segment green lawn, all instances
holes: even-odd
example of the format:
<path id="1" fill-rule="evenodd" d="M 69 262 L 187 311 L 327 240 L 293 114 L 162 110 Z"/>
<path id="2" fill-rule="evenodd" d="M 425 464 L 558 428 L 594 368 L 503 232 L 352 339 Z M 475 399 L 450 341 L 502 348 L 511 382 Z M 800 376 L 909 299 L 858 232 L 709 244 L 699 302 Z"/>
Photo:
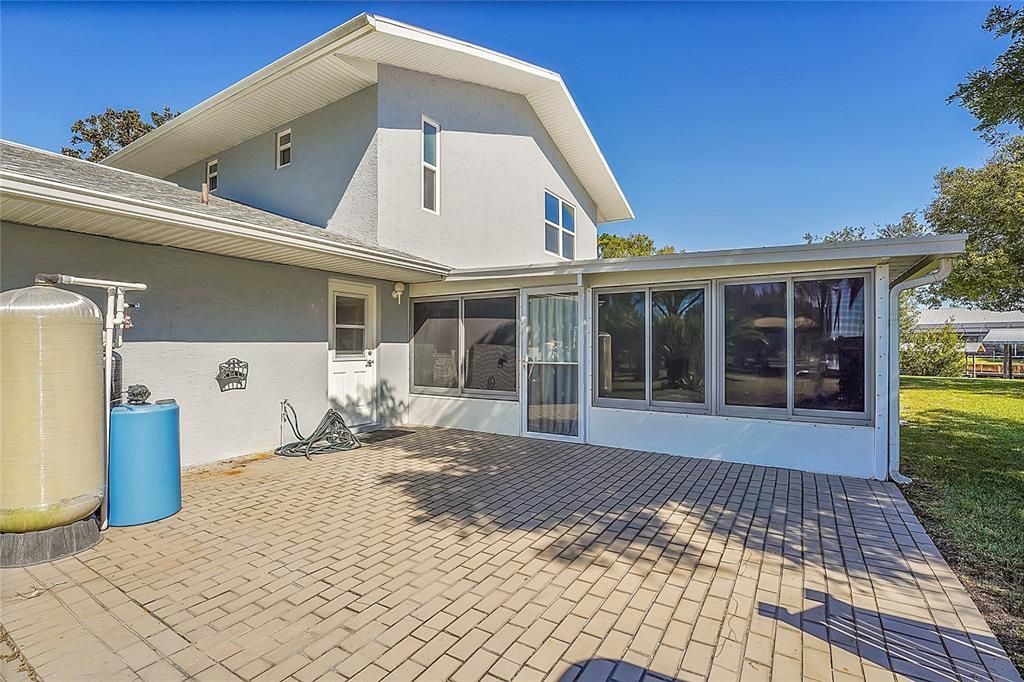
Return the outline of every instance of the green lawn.
<path id="1" fill-rule="evenodd" d="M 902 377 L 901 416 L 908 423 L 901 429 L 902 470 L 915 481 L 902 490 L 953 569 L 965 584 L 1018 668 L 1024 672 L 1024 381 Z"/>

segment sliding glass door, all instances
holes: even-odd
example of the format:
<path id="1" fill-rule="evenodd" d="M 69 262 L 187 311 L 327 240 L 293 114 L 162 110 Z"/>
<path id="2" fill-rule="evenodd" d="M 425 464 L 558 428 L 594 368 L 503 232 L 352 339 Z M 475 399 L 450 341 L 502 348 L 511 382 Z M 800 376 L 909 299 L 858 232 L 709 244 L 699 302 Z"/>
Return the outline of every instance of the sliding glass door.
<path id="1" fill-rule="evenodd" d="M 524 345 L 525 351 L 523 389 L 524 432 L 529 435 L 576 440 L 580 435 L 580 421 L 579 398 L 580 393 L 579 346 L 580 311 L 578 291 L 523 291 L 525 316 Z"/>

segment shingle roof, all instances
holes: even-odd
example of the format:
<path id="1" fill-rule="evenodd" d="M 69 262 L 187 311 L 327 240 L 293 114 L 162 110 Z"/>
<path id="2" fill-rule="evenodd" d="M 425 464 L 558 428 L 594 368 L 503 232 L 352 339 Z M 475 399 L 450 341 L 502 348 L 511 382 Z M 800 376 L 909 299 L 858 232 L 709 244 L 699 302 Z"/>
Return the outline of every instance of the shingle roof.
<path id="1" fill-rule="evenodd" d="M 258 226 L 278 229 L 334 241 L 340 244 L 373 249 L 379 252 L 428 263 L 425 259 L 392 249 L 385 248 L 355 239 L 339 233 L 216 196 L 210 195 L 208 204 L 202 203 L 200 192 L 181 187 L 171 182 L 30 147 L 0 139 L 0 170 L 56 182 L 83 189 L 101 192 L 125 198 L 146 201 L 177 209 L 184 209 L 217 218 L 236 220 Z"/>

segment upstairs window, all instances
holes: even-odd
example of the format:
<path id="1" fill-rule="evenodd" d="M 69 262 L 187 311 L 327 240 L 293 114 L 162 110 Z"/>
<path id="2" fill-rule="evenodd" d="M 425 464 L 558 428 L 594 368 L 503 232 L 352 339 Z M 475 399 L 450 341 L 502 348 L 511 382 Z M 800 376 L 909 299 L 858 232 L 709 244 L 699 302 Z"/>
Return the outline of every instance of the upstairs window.
<path id="1" fill-rule="evenodd" d="M 276 168 L 279 169 L 290 165 L 292 158 L 292 137 L 291 130 L 287 129 L 276 134 Z"/>
<path id="2" fill-rule="evenodd" d="M 422 156 L 421 160 L 422 180 L 422 199 L 421 204 L 424 209 L 435 213 L 439 213 L 439 125 L 423 116 L 422 121 Z"/>
<path id="3" fill-rule="evenodd" d="M 209 191 L 215 191 L 218 186 L 218 161 L 215 159 L 208 162 L 206 168 L 206 181 Z"/>
<path id="4" fill-rule="evenodd" d="M 545 222 L 544 227 L 545 251 L 572 260 L 575 255 L 575 207 L 549 192 L 545 192 Z"/>

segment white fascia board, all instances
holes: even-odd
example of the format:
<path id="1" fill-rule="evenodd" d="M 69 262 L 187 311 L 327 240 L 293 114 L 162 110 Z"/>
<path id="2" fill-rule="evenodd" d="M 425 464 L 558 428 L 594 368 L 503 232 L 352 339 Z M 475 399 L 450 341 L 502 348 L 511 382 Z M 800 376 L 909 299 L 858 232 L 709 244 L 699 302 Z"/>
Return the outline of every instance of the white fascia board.
<path id="1" fill-rule="evenodd" d="M 955 234 L 851 242 L 750 248 L 674 254 L 658 256 L 584 260 L 559 263 L 546 263 L 504 268 L 456 269 L 449 274 L 446 281 L 460 281 L 498 278 L 590 274 L 629 271 L 641 272 L 649 271 L 750 265 L 861 260 L 883 262 L 895 257 L 918 256 L 924 257 L 954 256 L 963 252 L 967 235 Z"/>
<path id="2" fill-rule="evenodd" d="M 343 43 L 356 38 L 373 30 L 369 15 L 363 13 L 280 58 L 187 110 L 174 118 L 103 159 L 98 163 L 116 167 L 134 154 L 180 129 L 192 124 L 195 120 L 240 97 L 247 96 L 267 83 L 302 67 L 311 62 L 332 54 Z"/>
<path id="3" fill-rule="evenodd" d="M 0 170 L 0 194 L 27 200 L 74 209 L 80 209 L 186 227 L 201 231 L 294 248 L 369 262 L 379 263 L 443 278 L 450 271 L 446 266 L 393 254 L 383 253 L 370 247 L 352 244 L 343 244 L 333 240 L 206 214 L 147 201 L 124 197 Z"/>

